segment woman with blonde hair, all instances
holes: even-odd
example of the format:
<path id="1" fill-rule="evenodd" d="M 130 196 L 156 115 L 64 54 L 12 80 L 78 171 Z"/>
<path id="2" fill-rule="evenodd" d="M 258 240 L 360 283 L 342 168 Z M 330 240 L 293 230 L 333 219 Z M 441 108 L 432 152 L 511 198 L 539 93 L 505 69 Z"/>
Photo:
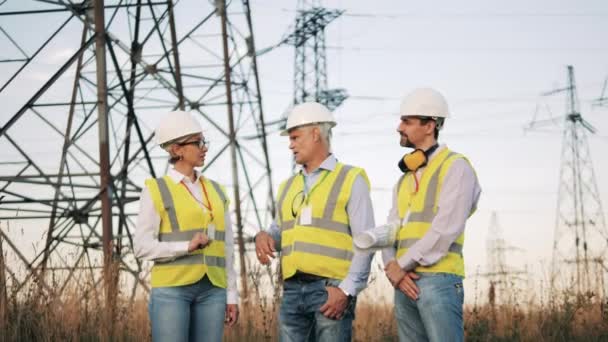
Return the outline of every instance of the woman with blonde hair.
<path id="1" fill-rule="evenodd" d="M 222 186 L 202 174 L 194 168 L 203 166 L 208 147 L 199 122 L 189 112 L 178 111 L 167 114 L 161 121 L 155 132 L 157 143 L 170 154 L 169 163 L 173 165 L 164 177 L 146 180 L 140 199 L 140 207 L 134 239 L 135 257 L 154 262 L 151 274 L 151 289 L 149 309 L 153 341 L 222 341 L 224 323 L 231 328 L 238 320 L 238 296 L 233 258 L 234 243 L 229 212 L 229 200 Z"/>

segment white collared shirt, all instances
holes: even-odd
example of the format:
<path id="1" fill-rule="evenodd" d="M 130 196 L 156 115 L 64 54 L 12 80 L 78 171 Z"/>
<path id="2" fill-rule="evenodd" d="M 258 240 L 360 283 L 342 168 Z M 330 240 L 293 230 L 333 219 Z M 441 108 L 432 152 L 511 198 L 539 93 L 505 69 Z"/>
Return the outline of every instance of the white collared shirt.
<path id="1" fill-rule="evenodd" d="M 169 242 L 159 242 L 160 217 L 154 206 L 151 196 L 147 187 L 144 187 L 140 197 L 140 208 L 133 240 L 135 257 L 150 261 L 161 260 L 170 260 L 188 254 L 188 249 L 189 241 Z M 234 243 L 230 212 L 226 209 L 225 216 L 225 250 L 227 281 L 227 304 L 238 304 L 238 294 L 236 282 L 236 271 L 234 265 Z M 176 170 L 172 168 L 167 173 L 170 179 L 176 183 L 183 182 L 202 208 L 204 209 L 203 202 L 203 195 L 199 179 L 203 176 L 195 170 L 196 178 L 194 182 Z"/>

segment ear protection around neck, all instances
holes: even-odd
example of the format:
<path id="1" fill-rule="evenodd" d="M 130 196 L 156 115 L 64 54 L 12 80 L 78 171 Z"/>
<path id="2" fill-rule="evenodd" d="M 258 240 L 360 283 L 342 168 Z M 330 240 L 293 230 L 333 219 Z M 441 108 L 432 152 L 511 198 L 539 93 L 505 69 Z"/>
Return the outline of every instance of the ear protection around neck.
<path id="1" fill-rule="evenodd" d="M 428 161 L 429 156 L 440 146 L 437 143 L 424 152 L 422 149 L 416 149 L 412 152 L 404 155 L 399 161 L 398 165 L 401 171 L 405 173 L 408 172 L 415 172 L 420 168 L 426 166 Z"/>

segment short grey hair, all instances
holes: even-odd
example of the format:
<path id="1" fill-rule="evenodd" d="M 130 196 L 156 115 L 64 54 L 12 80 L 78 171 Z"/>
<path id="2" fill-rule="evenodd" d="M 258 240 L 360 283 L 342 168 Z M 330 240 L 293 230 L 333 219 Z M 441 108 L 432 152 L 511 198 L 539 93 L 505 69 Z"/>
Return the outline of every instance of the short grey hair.
<path id="1" fill-rule="evenodd" d="M 327 144 L 330 149 L 331 149 L 332 126 L 332 124 L 327 122 L 323 122 L 318 124 L 321 137 Z"/>

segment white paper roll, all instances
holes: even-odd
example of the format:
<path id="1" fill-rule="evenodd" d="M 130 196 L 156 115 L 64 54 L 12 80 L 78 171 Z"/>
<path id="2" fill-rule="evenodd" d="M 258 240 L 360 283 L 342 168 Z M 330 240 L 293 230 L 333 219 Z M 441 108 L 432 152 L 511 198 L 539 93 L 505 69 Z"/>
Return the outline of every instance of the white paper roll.
<path id="1" fill-rule="evenodd" d="M 356 248 L 364 250 L 380 249 L 393 246 L 397 238 L 397 234 L 399 227 L 399 222 L 392 222 L 394 223 L 389 223 L 379 226 L 356 235 L 353 241 Z"/>

